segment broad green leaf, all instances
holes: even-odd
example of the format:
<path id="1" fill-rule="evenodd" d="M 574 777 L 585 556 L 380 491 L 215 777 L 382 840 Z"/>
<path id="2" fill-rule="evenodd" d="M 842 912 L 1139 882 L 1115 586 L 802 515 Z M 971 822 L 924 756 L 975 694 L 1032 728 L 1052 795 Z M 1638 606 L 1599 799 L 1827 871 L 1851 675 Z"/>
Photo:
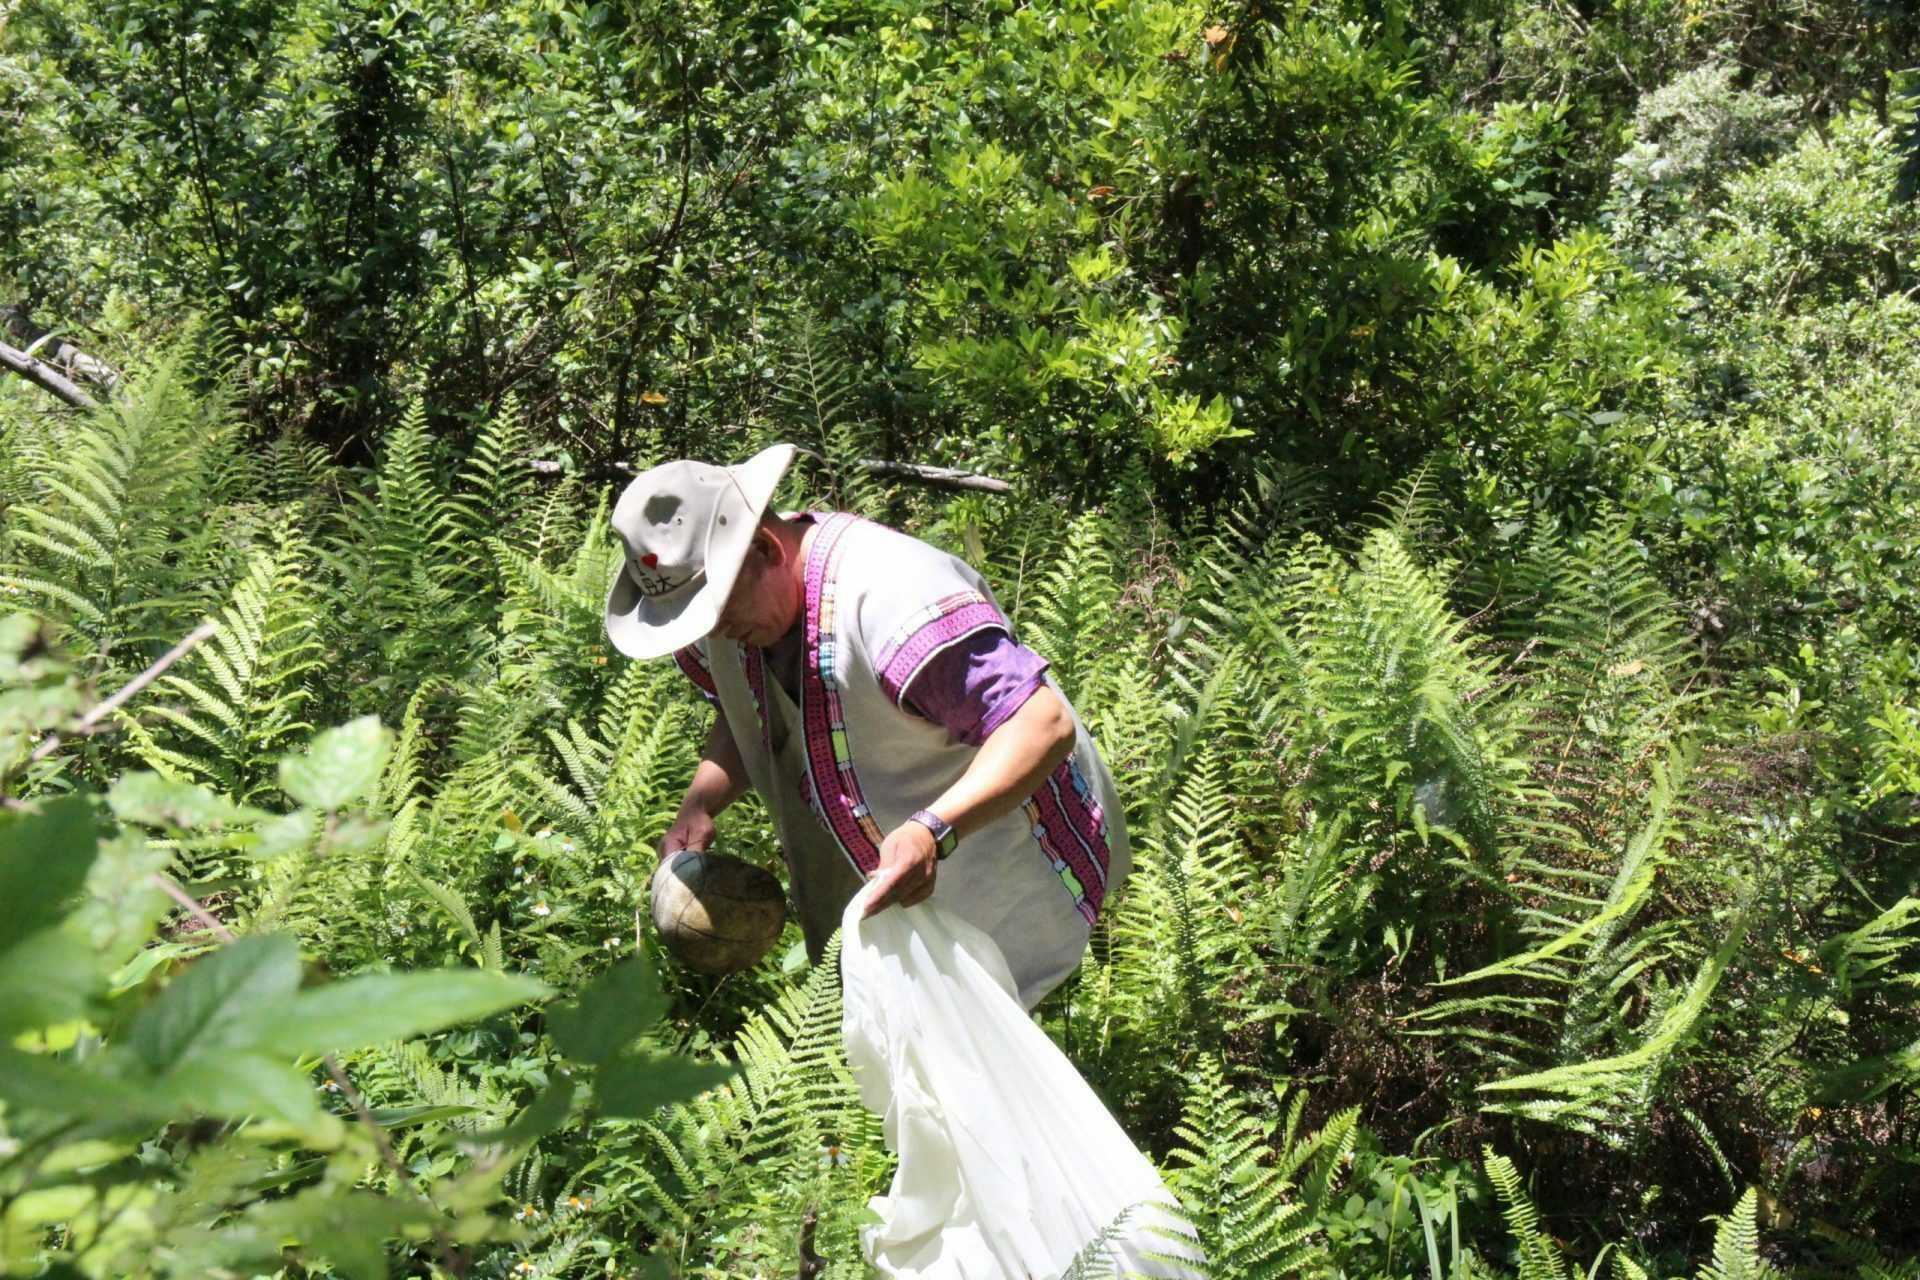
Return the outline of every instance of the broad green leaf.
<path id="1" fill-rule="evenodd" d="M 299 803 L 321 809 L 343 809 L 372 790 L 382 773 L 391 747 L 392 735 L 374 716 L 365 716 L 317 735 L 304 756 L 288 756 L 280 762 L 281 788 Z"/>
<path id="2" fill-rule="evenodd" d="M 479 1108 L 461 1104 L 425 1104 L 415 1106 L 375 1109 L 370 1112 L 375 1122 L 385 1129 L 395 1130 L 475 1114 Z"/>
<path id="3" fill-rule="evenodd" d="M 57 922 L 80 889 L 97 852 L 91 809 L 85 800 L 71 796 L 44 804 L 38 811 L 0 819 L 0 952 L 8 949 L 28 935 Z"/>
<path id="4" fill-rule="evenodd" d="M 138 1013 L 129 1027 L 126 1043 L 153 1072 L 164 1072 L 189 1055 L 225 1047 L 246 1048 L 255 1044 L 261 1006 L 293 995 L 302 977 L 298 947 L 292 938 L 280 934 L 243 938 L 196 961 L 157 998 Z"/>
<path id="5" fill-rule="evenodd" d="M 476 1144 L 513 1146 L 531 1142 L 560 1127 L 568 1117 L 576 1087 L 573 1078 L 563 1073 L 556 1073 L 535 1100 L 508 1126 L 461 1139 Z"/>
<path id="6" fill-rule="evenodd" d="M 319 815 L 312 810 L 299 809 L 292 812 L 268 819 L 255 829 L 256 842 L 248 852 L 252 858 L 269 860 L 303 850 L 313 842 L 320 830 Z"/>
<path id="7" fill-rule="evenodd" d="M 335 821 L 324 834 L 315 852 L 319 858 L 338 858 L 362 852 L 374 847 L 386 838 L 390 825 L 385 819 L 370 819 L 357 815 L 350 815 Z"/>
<path id="8" fill-rule="evenodd" d="M 82 1139 L 65 1143 L 52 1151 L 39 1167 L 41 1173 L 62 1173 L 91 1171 L 113 1163 L 137 1152 L 141 1144 L 135 1140 L 121 1139 Z"/>
<path id="9" fill-rule="evenodd" d="M 103 1074 L 93 1063 L 81 1066 L 55 1058 L 0 1047 L 0 1096 L 13 1108 L 87 1120 L 92 1123 L 149 1125 L 171 1118 L 166 1102 L 145 1086 L 131 1085 Z"/>
<path id="10" fill-rule="evenodd" d="M 331 1120 L 319 1104 L 319 1095 L 311 1078 L 287 1062 L 256 1053 L 208 1048 L 191 1054 L 152 1085 L 157 1098 L 164 1100 L 175 1115 L 201 1114 L 228 1119 L 260 1118 L 280 1121 L 301 1132 L 320 1132 Z"/>
<path id="11" fill-rule="evenodd" d="M 424 1234 L 431 1230 L 430 1209 L 422 1204 L 405 1202 L 360 1191 L 342 1192 L 331 1187 L 314 1187 L 289 1198 L 259 1203 L 217 1233 L 208 1233 L 184 1259 L 201 1274 L 237 1269 L 271 1271 L 284 1268 L 283 1248 L 296 1247 L 314 1272 L 322 1259 L 348 1280 L 384 1280 L 388 1273 L 385 1240 L 398 1235 Z"/>
<path id="12" fill-rule="evenodd" d="M 83 1016 L 89 999 L 104 982 L 98 958 L 70 929 L 55 929 L 38 932 L 7 952 L 0 952 L 0 1042 L 8 1041 L 23 1032 L 47 1027 Z"/>
<path id="13" fill-rule="evenodd" d="M 155 926 L 175 904 L 153 877 L 166 869 L 173 854 L 149 844 L 145 836 L 136 831 L 123 831 L 99 844 L 97 857 L 88 876 L 88 890 L 73 917 L 73 928 L 108 966 L 131 961 L 153 936 Z"/>
<path id="14" fill-rule="evenodd" d="M 666 1013 L 667 1000 L 646 956 L 636 955 L 613 966 L 593 981 L 573 1000 L 557 1004 L 548 1009 L 548 1026 L 555 1043 L 571 1059 L 597 1065 L 610 1061 Z"/>
<path id="15" fill-rule="evenodd" d="M 260 820 L 267 816 L 263 811 L 236 803 L 204 787 L 189 782 L 169 780 L 151 772 L 136 772 L 123 775 L 108 791 L 108 803 L 114 813 L 125 821 L 172 828 L 197 830 Z"/>
<path id="16" fill-rule="evenodd" d="M 117 995 L 143 984 L 154 971 L 179 959 L 200 955 L 213 948 L 204 945 L 169 942 L 155 944 L 146 948 L 110 974 L 108 981 L 110 994 Z"/>
<path id="17" fill-rule="evenodd" d="M 735 1069 L 723 1064 L 705 1064 L 683 1056 L 660 1053 L 638 1053 L 622 1057 L 598 1069 L 594 1082 L 599 1111 L 606 1116 L 645 1117 L 661 1106 L 682 1101 L 730 1079 Z"/>
<path id="18" fill-rule="evenodd" d="M 451 969 L 421 973 L 369 975 L 287 995 L 256 1008 L 249 1043 L 290 1056 L 352 1048 L 406 1038 L 487 1016 L 549 994 L 549 988 L 532 978 L 471 969 Z"/>
<path id="19" fill-rule="evenodd" d="M 12 1232 L 37 1232 L 60 1223 L 69 1223 L 87 1213 L 101 1193 L 97 1188 L 83 1184 L 68 1184 L 29 1191 L 10 1200 L 6 1205 L 5 1227 Z"/>

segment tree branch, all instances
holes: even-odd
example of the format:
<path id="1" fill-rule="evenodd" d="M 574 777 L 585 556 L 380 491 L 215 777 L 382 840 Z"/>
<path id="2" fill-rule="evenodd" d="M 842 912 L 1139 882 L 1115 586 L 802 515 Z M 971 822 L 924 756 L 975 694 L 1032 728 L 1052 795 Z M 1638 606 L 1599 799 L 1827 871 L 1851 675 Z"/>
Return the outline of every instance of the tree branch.
<path id="1" fill-rule="evenodd" d="M 931 465 L 871 459 L 854 459 L 845 464 L 857 467 L 873 475 L 889 477 L 940 489 L 1005 494 L 1012 491 L 1012 484 L 1002 479 Z M 590 469 L 583 474 L 586 479 L 596 481 L 633 478 L 640 470 L 631 464 L 615 462 Z M 533 460 L 528 463 L 529 468 L 538 476 L 557 476 L 565 473 L 564 463 L 548 460 Z M 811 450 L 800 450 L 818 458 Z"/>
<path id="2" fill-rule="evenodd" d="M 892 477 L 937 488 L 1004 494 L 1012 491 L 1012 485 L 1004 480 L 954 469 L 920 464 L 870 459 L 858 459 L 853 463 L 873 475 Z"/>
<path id="3" fill-rule="evenodd" d="M 111 394 L 117 391 L 123 379 L 120 371 L 68 342 L 34 322 L 23 303 L 0 307 L 0 326 L 25 348 L 25 354 L 43 359 L 70 377 L 83 378 Z"/>
<path id="4" fill-rule="evenodd" d="M 48 364 L 5 342 L 0 340 L 0 364 L 55 395 L 73 407 L 92 410 L 99 407 L 97 403 L 69 379 Z"/>

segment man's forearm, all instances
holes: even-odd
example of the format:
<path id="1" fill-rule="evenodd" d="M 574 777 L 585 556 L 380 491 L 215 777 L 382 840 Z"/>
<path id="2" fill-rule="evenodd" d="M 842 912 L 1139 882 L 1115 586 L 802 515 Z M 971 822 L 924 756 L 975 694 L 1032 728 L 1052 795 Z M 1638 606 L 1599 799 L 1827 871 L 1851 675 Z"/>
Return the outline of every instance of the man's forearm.
<path id="1" fill-rule="evenodd" d="M 929 807 L 963 838 L 1018 807 L 1041 786 L 1048 775 L 1072 753 L 1075 740 L 1075 722 L 1065 703 L 1050 687 L 1041 687 L 983 742 L 967 772 Z"/>

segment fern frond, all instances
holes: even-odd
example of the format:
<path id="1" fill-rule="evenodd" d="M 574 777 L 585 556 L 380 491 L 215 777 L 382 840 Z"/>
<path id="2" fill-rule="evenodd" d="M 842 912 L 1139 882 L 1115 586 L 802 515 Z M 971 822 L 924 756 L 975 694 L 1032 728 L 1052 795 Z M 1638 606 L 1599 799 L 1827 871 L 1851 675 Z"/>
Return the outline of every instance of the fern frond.
<path id="1" fill-rule="evenodd" d="M 1048 658 L 1053 673 L 1071 699 L 1111 642 L 1115 621 L 1114 610 L 1121 588 L 1113 557 L 1107 546 L 1105 523 L 1099 515 L 1091 512 L 1074 520 L 1067 528 L 1065 545 L 1056 561 L 1041 575 L 1014 622 L 1022 642 Z"/>
<path id="2" fill-rule="evenodd" d="M 1228 1086 L 1218 1060 L 1207 1054 L 1195 1062 L 1170 1162 L 1167 1183 L 1181 1201 L 1176 1216 L 1181 1253 L 1168 1252 L 1162 1260 L 1195 1266 L 1200 1275 L 1241 1280 L 1318 1274 L 1331 1263 L 1314 1221 L 1314 1211 L 1338 1179 L 1354 1137 L 1354 1114 L 1346 1114 L 1320 1133 L 1288 1141 L 1277 1166 L 1262 1163 L 1268 1149 L 1264 1131 Z"/>
<path id="3" fill-rule="evenodd" d="M 1779 1273 L 1760 1256 L 1756 1190 L 1750 1187 L 1741 1197 L 1732 1212 L 1721 1219 L 1715 1233 L 1711 1262 L 1700 1270 L 1697 1280 L 1775 1280 Z"/>
<path id="4" fill-rule="evenodd" d="M 277 759 L 312 727 L 302 714 L 312 695 L 308 676 L 319 667 L 318 610 L 311 594 L 306 545 L 293 530 L 297 512 L 275 547 L 260 549 L 217 618 L 214 637 L 155 683 L 140 704 L 176 731 L 160 740 L 172 757 L 238 800 L 250 803 L 272 788 Z M 164 696 L 187 706 L 156 702 Z"/>
<path id="5" fill-rule="evenodd" d="M 774 412 L 790 438 L 807 442 L 824 460 L 829 472 L 823 500 L 832 508 L 875 518 L 884 517 L 888 503 L 887 486 L 859 464 L 860 459 L 884 455 L 880 434 L 858 416 L 852 366 L 833 337 L 810 313 L 798 312 L 782 328 L 787 357 L 774 376 Z"/>
<path id="6" fill-rule="evenodd" d="M 1484 1167 L 1493 1185 L 1520 1262 L 1517 1280 L 1574 1280 L 1557 1246 L 1541 1227 L 1538 1211 L 1525 1190 L 1520 1174 L 1510 1160 L 1486 1148 L 1484 1152 Z"/>

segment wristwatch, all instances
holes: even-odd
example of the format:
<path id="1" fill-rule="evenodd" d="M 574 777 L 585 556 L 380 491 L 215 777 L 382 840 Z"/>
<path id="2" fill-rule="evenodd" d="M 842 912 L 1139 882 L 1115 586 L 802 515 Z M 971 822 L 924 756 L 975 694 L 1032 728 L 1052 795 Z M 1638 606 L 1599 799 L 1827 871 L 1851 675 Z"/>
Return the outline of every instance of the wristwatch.
<path id="1" fill-rule="evenodd" d="M 929 810 L 921 809 L 909 815 L 908 821 L 918 822 L 929 830 L 935 838 L 937 860 L 944 860 L 952 853 L 957 844 L 958 836 L 952 827 L 937 815 Z"/>

